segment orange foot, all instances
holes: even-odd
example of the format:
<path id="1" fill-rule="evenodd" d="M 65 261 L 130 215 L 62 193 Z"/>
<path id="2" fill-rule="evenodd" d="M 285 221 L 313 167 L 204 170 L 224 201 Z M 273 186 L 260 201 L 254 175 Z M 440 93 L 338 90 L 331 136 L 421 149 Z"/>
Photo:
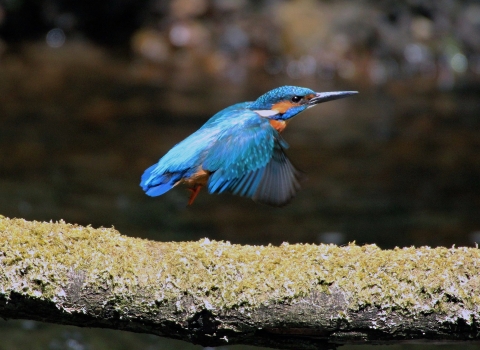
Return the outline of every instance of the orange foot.
<path id="1" fill-rule="evenodd" d="M 190 199 L 189 197 L 188 205 L 192 205 L 195 199 L 200 191 L 202 187 L 202 185 L 194 185 L 194 187 L 192 188 L 188 188 L 191 192 Z"/>

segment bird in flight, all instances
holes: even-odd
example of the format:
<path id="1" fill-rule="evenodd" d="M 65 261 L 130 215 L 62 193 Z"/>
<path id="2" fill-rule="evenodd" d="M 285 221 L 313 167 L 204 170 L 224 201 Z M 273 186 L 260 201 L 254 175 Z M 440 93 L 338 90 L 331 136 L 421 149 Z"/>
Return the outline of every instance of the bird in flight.
<path id="1" fill-rule="evenodd" d="M 308 88 L 292 86 L 282 86 L 265 93 L 255 101 L 238 103 L 224 109 L 212 116 L 202 127 L 172 148 L 157 163 L 146 169 L 141 178 L 140 186 L 150 196 L 159 196 L 180 184 L 186 184 L 191 192 L 188 205 L 193 203 L 202 187 L 206 187 L 209 193 L 228 193 L 250 198 L 257 202 L 278 207 L 287 204 L 300 188 L 299 181 L 300 172 L 291 164 L 285 153 L 288 146 L 281 134 L 291 119 L 303 111 L 320 103 L 334 100 L 357 94 L 357 91 L 315 92 Z"/>

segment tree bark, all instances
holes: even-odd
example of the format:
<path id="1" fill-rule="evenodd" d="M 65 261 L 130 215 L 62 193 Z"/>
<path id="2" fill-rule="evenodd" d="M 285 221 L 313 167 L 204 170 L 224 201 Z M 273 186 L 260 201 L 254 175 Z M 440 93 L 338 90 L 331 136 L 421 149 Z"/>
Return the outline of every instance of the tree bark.
<path id="1" fill-rule="evenodd" d="M 115 229 L 85 227 L 63 223 L 32 222 L 0 216 L 0 316 L 4 318 L 19 318 L 90 327 L 101 327 L 160 335 L 209 346 L 241 343 L 284 348 L 307 349 L 331 349 L 346 343 L 378 343 L 433 339 L 437 341 L 480 341 L 480 253 L 478 248 L 410 248 L 383 250 L 374 245 L 360 246 L 310 245 L 244 246 L 204 239 L 197 242 L 169 243 L 156 242 L 120 235 Z"/>

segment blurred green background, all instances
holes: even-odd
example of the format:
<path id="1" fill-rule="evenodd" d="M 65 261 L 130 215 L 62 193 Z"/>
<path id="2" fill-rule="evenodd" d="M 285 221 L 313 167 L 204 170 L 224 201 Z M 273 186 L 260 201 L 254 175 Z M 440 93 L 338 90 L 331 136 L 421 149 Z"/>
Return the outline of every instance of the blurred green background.
<path id="1" fill-rule="evenodd" d="M 355 1 L 139 0 L 0 0 L 0 214 L 34 220 L 59 220 L 93 226 L 115 226 L 122 234 L 164 241 L 207 238 L 244 244 L 317 243 L 374 243 L 384 248 L 415 245 L 473 245 L 480 240 L 480 9 L 479 1 L 424 0 Z M 269 89 L 285 84 L 305 86 L 317 91 L 358 90 L 359 96 L 320 105 L 296 118 L 285 132 L 290 160 L 308 176 L 295 200 L 285 208 L 270 208 L 239 197 L 201 193 L 192 207 L 186 207 L 188 192 L 180 187 L 157 199 L 145 196 L 138 185 L 142 172 L 178 142 L 201 126 L 215 112 L 238 101 L 253 100 Z M 199 349 L 188 344 L 155 337 L 122 332 L 54 326 L 28 321 L 0 322 L 0 349 Z M 386 349 L 434 349 L 434 345 L 398 345 Z M 474 349 L 476 345 L 461 345 L 458 349 Z"/>

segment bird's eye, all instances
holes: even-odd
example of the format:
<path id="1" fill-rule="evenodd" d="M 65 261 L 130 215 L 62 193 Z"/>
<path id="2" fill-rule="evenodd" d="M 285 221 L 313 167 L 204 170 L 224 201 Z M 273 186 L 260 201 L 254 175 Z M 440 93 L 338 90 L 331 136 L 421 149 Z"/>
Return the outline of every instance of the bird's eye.
<path id="1" fill-rule="evenodd" d="M 301 101 L 302 97 L 300 96 L 293 96 L 291 100 L 292 102 L 297 103 Z"/>

